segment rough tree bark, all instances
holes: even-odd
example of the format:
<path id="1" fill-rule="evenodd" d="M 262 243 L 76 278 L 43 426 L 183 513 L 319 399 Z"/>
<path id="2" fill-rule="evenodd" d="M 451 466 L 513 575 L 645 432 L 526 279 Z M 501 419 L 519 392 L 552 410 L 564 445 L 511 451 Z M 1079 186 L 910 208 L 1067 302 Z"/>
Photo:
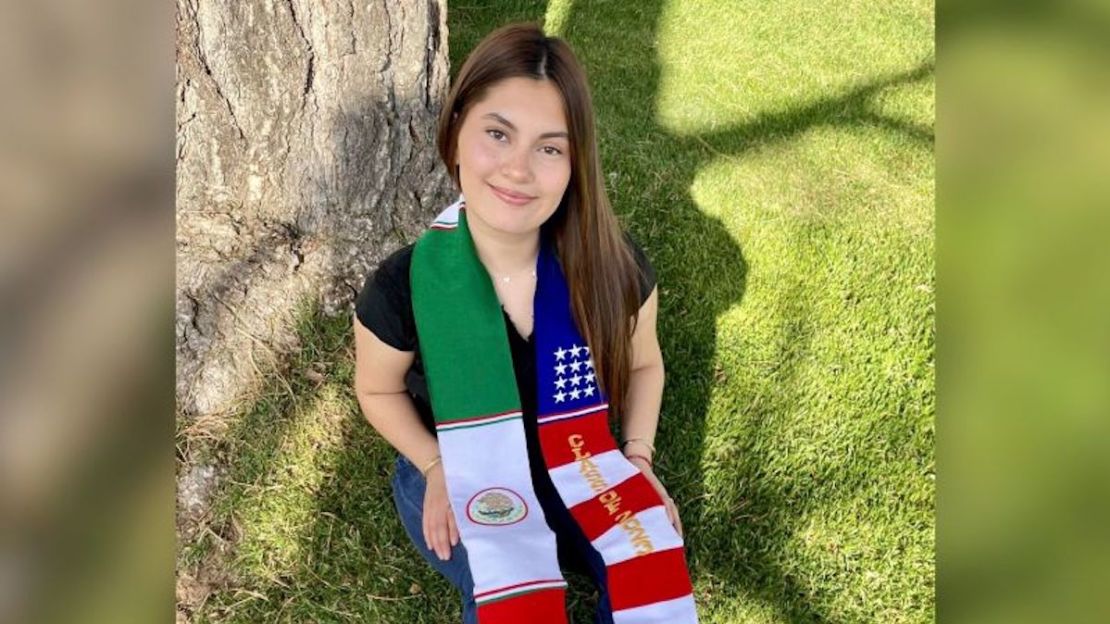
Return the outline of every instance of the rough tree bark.
<path id="1" fill-rule="evenodd" d="M 255 367 L 297 347 L 295 321 L 298 305 L 315 300 L 328 315 L 347 313 L 364 276 L 385 254 L 413 237 L 435 209 L 451 199 L 450 181 L 436 157 L 434 146 L 435 115 L 447 87 L 445 0 L 375 1 L 371 3 L 255 0 L 220 3 L 177 0 L 177 396 L 180 416 L 217 415 L 234 411 L 247 391 L 260 382 Z"/>

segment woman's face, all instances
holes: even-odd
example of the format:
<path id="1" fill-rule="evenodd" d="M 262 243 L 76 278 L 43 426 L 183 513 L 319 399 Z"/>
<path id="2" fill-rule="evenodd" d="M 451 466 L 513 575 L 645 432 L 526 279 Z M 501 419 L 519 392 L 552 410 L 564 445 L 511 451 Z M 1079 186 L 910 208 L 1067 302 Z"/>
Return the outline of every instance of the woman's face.
<path id="1" fill-rule="evenodd" d="M 467 203 L 468 219 L 481 221 L 475 225 L 513 234 L 522 234 L 535 231 L 556 211 L 566 189 L 571 175 L 570 147 L 566 118 L 560 93 L 551 81 L 520 77 L 502 80 L 488 88 L 484 98 L 470 107 L 459 130 L 457 156 L 460 184 Z"/>

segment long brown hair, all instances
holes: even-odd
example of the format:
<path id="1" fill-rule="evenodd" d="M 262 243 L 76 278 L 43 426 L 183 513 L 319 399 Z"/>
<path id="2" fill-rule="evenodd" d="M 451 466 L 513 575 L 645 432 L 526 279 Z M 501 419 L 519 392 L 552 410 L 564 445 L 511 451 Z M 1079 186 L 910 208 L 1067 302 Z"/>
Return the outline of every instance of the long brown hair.
<path id="1" fill-rule="evenodd" d="M 537 25 L 524 23 L 503 26 L 485 37 L 469 55 L 458 73 L 439 117 L 438 144 L 440 155 L 458 186 L 462 188 L 457 173 L 457 141 L 460 128 L 471 106 L 482 99 L 487 89 L 501 80 L 518 77 L 552 81 L 562 97 L 568 124 L 572 176 L 559 207 L 540 232 L 553 238 L 569 288 L 573 316 L 590 349 L 599 383 L 608 396 L 611 416 L 616 420 L 622 415 L 632 361 L 631 343 L 640 305 L 638 267 L 606 194 L 597 147 L 594 114 L 585 72 L 567 43 L 556 37 L 547 37 Z"/>

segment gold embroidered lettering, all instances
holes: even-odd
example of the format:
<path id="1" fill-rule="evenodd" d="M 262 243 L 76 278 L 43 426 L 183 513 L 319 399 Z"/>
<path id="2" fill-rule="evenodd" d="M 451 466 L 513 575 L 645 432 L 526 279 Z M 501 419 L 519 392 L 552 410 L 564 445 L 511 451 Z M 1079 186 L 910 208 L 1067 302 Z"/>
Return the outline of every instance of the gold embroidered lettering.
<path id="1" fill-rule="evenodd" d="M 628 510 L 620 511 L 621 497 L 609 487 L 597 466 L 591 459 L 592 455 L 589 451 L 584 450 L 585 442 L 581 434 L 570 434 L 567 439 L 570 448 L 578 465 L 579 471 L 594 492 L 600 493 L 599 500 L 617 525 L 621 526 L 627 535 L 635 550 L 638 557 L 655 551 L 653 545 L 645 530 L 637 518 Z"/>

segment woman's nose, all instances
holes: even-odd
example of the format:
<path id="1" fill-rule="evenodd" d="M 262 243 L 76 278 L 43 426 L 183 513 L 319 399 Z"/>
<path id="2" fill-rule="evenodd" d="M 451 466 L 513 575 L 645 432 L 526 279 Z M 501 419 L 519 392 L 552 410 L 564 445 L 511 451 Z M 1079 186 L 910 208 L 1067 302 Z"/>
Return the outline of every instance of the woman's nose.
<path id="1" fill-rule="evenodd" d="M 527 149 L 521 148 L 518 148 L 509 150 L 502 162 L 502 169 L 501 173 L 508 179 L 520 183 L 530 182 L 532 174 L 530 157 L 530 153 Z"/>

